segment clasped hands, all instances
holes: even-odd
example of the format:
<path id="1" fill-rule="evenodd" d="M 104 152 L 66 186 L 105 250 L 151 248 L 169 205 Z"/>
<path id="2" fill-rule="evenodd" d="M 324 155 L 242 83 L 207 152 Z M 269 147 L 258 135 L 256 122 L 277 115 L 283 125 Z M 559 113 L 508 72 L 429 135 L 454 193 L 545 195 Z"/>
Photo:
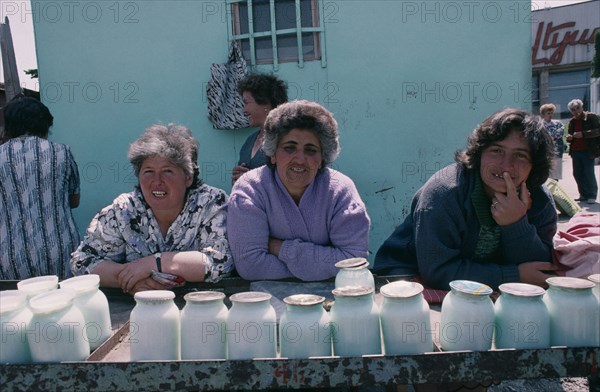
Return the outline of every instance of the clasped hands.
<path id="1" fill-rule="evenodd" d="M 122 290 L 126 293 L 135 294 L 136 292 L 148 290 L 163 290 L 167 287 L 152 279 L 152 273 L 156 267 L 154 256 L 150 255 L 122 265 L 123 266 L 117 276 L 117 281 Z"/>

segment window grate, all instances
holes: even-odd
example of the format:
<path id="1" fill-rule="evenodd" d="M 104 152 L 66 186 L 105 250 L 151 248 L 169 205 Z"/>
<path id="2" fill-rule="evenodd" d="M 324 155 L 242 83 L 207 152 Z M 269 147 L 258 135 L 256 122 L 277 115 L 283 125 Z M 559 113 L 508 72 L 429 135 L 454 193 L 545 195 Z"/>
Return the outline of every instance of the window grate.
<path id="1" fill-rule="evenodd" d="M 264 64 L 273 64 L 274 70 L 278 70 L 280 62 L 296 62 L 300 68 L 304 67 L 305 61 L 321 61 L 322 67 L 326 67 L 325 44 L 325 34 L 322 19 L 324 10 L 322 0 L 226 0 L 229 11 L 227 14 L 228 24 L 231 28 L 228 41 L 238 41 L 246 59 L 251 65 Z"/>

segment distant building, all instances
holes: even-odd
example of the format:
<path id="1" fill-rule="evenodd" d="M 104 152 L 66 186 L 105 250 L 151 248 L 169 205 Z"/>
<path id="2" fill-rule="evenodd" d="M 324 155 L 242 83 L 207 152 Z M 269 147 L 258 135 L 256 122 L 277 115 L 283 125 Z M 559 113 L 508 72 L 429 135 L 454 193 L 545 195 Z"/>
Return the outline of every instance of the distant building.
<path id="1" fill-rule="evenodd" d="M 584 103 L 585 109 L 600 114 L 600 79 L 591 79 L 591 64 L 595 51 L 595 34 L 600 28 L 600 0 L 595 0 L 566 6 L 536 10 L 532 14 L 532 98 L 532 110 L 537 113 L 541 104 L 552 103 L 557 106 L 555 117 L 559 119 L 566 119 L 571 117 L 567 107 L 569 101 L 576 98 L 581 99 Z"/>

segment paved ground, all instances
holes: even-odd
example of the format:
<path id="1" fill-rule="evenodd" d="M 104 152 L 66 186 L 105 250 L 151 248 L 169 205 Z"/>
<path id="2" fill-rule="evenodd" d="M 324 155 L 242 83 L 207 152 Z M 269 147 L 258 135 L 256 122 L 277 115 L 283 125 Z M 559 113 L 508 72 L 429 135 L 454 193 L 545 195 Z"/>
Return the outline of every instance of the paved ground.
<path id="1" fill-rule="evenodd" d="M 569 155 L 565 154 L 563 157 L 563 179 L 559 180 L 559 185 L 574 199 L 579 197 L 577 186 L 572 174 L 572 163 Z M 580 207 L 585 211 L 591 212 L 600 213 L 600 199 L 597 195 L 596 203 L 591 205 L 584 202 L 579 203 Z M 563 224 L 568 221 L 570 217 L 562 215 L 559 215 L 559 229 L 562 223 Z M 600 184 L 600 165 L 595 165 L 595 171 L 597 180 Z"/>

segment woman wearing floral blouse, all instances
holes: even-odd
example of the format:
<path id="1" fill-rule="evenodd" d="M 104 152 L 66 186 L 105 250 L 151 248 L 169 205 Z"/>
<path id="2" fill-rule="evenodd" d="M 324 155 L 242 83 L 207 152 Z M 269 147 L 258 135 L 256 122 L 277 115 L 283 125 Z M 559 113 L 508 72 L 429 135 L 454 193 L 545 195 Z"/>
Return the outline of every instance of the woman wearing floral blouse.
<path id="1" fill-rule="evenodd" d="M 168 126 L 154 125 L 148 128 L 145 133 L 130 146 L 128 156 L 140 183 L 133 192 L 122 194 L 96 215 L 88 227 L 87 234 L 76 251 L 72 254 L 71 267 L 75 275 L 91 273 L 100 275 L 101 285 L 107 287 L 118 287 L 129 293 L 152 289 L 165 289 L 165 273 L 194 282 L 203 281 L 214 282 L 230 272 L 233 268 L 226 232 L 226 207 L 227 197 L 224 191 L 201 183 L 198 177 L 197 156 L 197 145 L 188 128 L 170 124 Z"/>

